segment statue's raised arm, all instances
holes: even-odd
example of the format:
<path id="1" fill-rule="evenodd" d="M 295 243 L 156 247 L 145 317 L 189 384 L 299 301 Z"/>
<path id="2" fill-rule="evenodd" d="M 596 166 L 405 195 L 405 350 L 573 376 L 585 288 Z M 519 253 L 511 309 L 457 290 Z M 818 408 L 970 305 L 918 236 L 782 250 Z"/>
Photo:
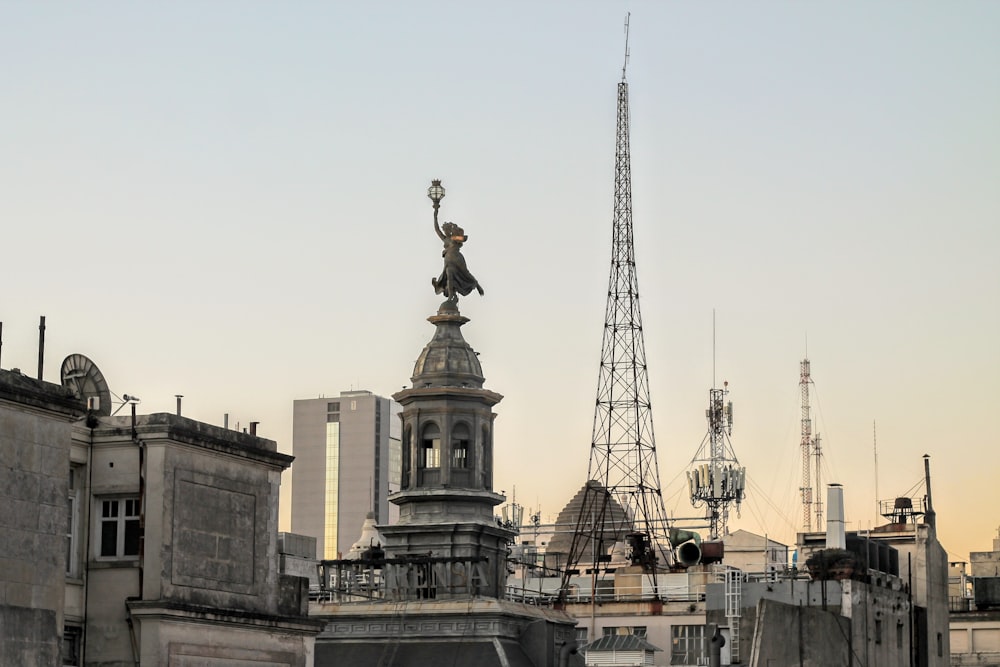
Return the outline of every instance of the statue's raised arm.
<path id="1" fill-rule="evenodd" d="M 449 301 L 456 302 L 459 295 L 466 296 L 475 288 L 481 296 L 485 291 L 468 269 L 461 248 L 468 238 L 463 229 L 454 223 L 446 222 L 439 227 L 438 220 L 438 212 L 440 201 L 444 196 L 444 190 L 439 180 L 434 180 L 427 193 L 434 205 L 434 229 L 444 245 L 442 253 L 444 265 L 440 276 L 431 280 L 436 294 L 444 294 Z"/>

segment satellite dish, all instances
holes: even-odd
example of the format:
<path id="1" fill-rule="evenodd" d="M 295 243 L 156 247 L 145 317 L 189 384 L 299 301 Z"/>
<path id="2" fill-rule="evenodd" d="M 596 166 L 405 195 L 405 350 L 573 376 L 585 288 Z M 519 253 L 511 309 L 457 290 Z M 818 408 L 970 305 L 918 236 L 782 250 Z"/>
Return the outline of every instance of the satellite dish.
<path id="1" fill-rule="evenodd" d="M 62 361 L 60 376 L 62 385 L 73 390 L 75 397 L 86 401 L 88 409 L 99 415 L 107 416 L 111 415 L 111 393 L 108 385 L 103 375 L 94 362 L 83 354 L 71 354 Z"/>

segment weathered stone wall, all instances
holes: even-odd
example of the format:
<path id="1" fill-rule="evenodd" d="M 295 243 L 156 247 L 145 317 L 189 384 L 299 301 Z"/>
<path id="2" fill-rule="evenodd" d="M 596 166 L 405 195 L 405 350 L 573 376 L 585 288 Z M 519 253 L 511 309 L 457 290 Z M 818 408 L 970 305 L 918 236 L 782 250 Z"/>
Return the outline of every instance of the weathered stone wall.
<path id="1" fill-rule="evenodd" d="M 753 644 L 749 663 L 750 667 L 771 667 L 777 665 L 803 665 L 807 667 L 843 667 L 852 663 L 850 641 L 850 620 L 837 614 L 810 607 L 794 606 L 762 598 L 758 603 Z"/>
<path id="2" fill-rule="evenodd" d="M 209 446 L 191 446 L 176 441 L 177 433 L 139 433 L 146 446 L 147 465 L 146 526 L 146 571 L 142 598 L 181 601 L 221 608 L 272 614 L 278 613 L 277 507 L 281 467 L 258 460 L 256 456 L 234 457 L 228 451 Z M 251 450 L 249 454 L 267 455 Z M 244 435 L 230 432 L 236 438 Z"/>
<path id="3" fill-rule="evenodd" d="M 67 515 L 70 444 L 70 420 L 78 408 L 62 387 L 38 381 L 7 371 L 0 371 L 0 665 L 58 665 L 63 629 L 68 519 Z"/>

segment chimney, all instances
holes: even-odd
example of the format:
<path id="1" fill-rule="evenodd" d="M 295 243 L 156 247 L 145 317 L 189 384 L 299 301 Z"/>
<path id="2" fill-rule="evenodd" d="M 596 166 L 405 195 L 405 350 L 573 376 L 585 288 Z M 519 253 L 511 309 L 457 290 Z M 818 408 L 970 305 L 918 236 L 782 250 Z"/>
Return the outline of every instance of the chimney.
<path id="1" fill-rule="evenodd" d="M 38 358 L 38 374 L 37 378 L 39 381 L 43 380 L 44 350 L 45 344 L 45 316 L 40 316 L 39 333 Z"/>
<path id="2" fill-rule="evenodd" d="M 250 434 L 252 435 L 256 435 L 257 431 L 257 427 L 260 422 L 255 421 L 251 421 L 250 424 Z"/>
<path id="3" fill-rule="evenodd" d="M 843 489 L 840 484 L 833 483 L 829 484 L 827 500 L 827 518 L 826 549 L 846 549 L 846 543 L 844 515 Z"/>
<path id="4" fill-rule="evenodd" d="M 925 471 L 926 507 L 924 517 L 924 523 L 928 525 L 933 532 L 936 528 L 936 514 L 933 508 L 931 489 L 931 483 L 929 463 L 929 455 L 923 455 Z"/>
<path id="5" fill-rule="evenodd" d="M 182 401 L 183 395 L 175 395 L 176 399 L 176 412 L 177 416 L 182 416 Z"/>

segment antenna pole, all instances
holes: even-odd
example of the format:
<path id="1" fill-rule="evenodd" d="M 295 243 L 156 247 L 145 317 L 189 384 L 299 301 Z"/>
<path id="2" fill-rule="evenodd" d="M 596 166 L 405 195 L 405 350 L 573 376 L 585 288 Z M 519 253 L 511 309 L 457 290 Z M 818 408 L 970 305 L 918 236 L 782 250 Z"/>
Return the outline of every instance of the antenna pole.
<path id="1" fill-rule="evenodd" d="M 624 81 L 626 76 L 626 70 L 629 58 L 629 51 L 628 42 L 629 34 L 630 12 L 627 12 L 624 26 L 625 36 L 625 55 L 622 73 L 622 81 Z"/>
<path id="2" fill-rule="evenodd" d="M 878 472 L 877 432 L 876 427 L 876 421 L 873 419 L 873 441 L 874 463 L 874 483 L 875 489 L 876 513 L 876 522 L 877 520 L 879 507 Z"/>

